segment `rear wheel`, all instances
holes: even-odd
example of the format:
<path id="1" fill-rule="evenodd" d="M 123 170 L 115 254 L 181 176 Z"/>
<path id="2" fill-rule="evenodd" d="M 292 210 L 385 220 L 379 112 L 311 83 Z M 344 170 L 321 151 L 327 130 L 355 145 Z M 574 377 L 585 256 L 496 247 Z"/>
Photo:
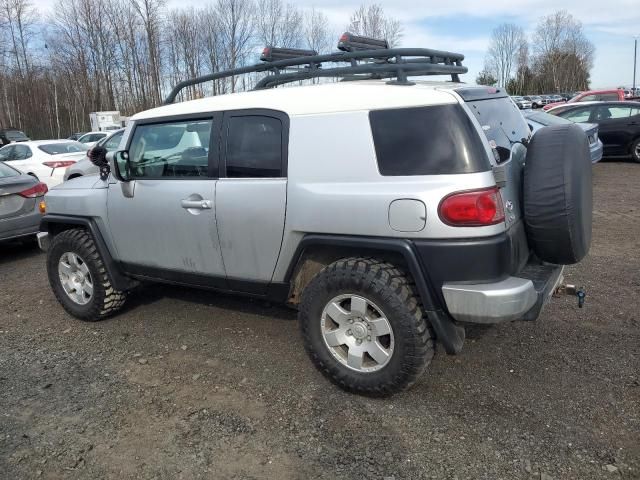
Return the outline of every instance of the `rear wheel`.
<path id="1" fill-rule="evenodd" d="M 97 321 L 105 318 L 119 310 L 125 302 L 126 294 L 113 288 L 105 267 L 93 240 L 87 231 L 80 229 L 71 229 L 60 233 L 53 238 L 48 252 L 47 265 L 49 282 L 56 297 L 66 311 L 75 317 L 87 321 Z"/>
<path id="2" fill-rule="evenodd" d="M 634 161 L 638 163 L 640 163 L 640 137 L 633 142 L 631 149 L 631 156 Z"/>
<path id="3" fill-rule="evenodd" d="M 431 331 L 427 323 L 413 285 L 402 271 L 390 264 L 367 258 L 351 258 L 338 261 L 328 266 L 315 276 L 303 292 L 299 312 L 299 318 L 306 350 L 317 368 L 332 381 L 345 390 L 372 395 L 389 395 L 407 388 L 415 382 L 428 365 L 435 351 Z"/>

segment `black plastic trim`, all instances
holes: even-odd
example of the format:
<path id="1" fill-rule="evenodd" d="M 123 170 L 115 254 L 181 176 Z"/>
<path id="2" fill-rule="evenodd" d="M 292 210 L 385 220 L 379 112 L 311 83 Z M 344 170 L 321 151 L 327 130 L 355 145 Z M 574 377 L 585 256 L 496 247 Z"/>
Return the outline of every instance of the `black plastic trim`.
<path id="1" fill-rule="evenodd" d="M 46 232 L 50 233 L 49 224 L 68 225 L 75 225 L 82 226 L 88 229 L 94 241 L 102 259 L 113 286 L 118 290 L 126 291 L 132 288 L 135 284 L 123 274 L 118 265 L 114 260 L 106 244 L 94 219 L 85 217 L 71 216 L 52 214 L 47 214 L 42 219 L 40 223 L 40 231 Z"/>
<path id="2" fill-rule="evenodd" d="M 141 280 L 213 290 L 233 294 L 238 294 L 261 298 L 280 303 L 285 303 L 288 297 L 290 285 L 286 282 L 254 281 L 230 278 L 223 276 L 207 275 L 133 264 L 129 263 L 120 263 L 120 268 L 128 275 Z"/>
<path id="3" fill-rule="evenodd" d="M 314 246 L 321 246 L 355 248 L 365 252 L 370 251 L 391 252 L 402 255 L 420 295 L 423 307 L 436 333 L 438 339 L 449 354 L 459 353 L 464 343 L 464 329 L 456 324 L 455 322 L 445 310 L 444 305 L 434 291 L 433 287 L 425 273 L 424 268 L 413 244 L 410 240 L 381 237 L 364 237 L 317 234 L 308 234 L 301 241 L 294 255 L 285 275 L 285 282 L 290 282 L 297 264 L 304 254 L 305 249 Z"/>

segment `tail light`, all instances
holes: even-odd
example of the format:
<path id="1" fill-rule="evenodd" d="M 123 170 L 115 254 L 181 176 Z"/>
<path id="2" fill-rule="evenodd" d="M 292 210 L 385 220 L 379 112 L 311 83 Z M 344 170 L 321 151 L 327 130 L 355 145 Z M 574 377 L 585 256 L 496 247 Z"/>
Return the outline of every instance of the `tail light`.
<path id="1" fill-rule="evenodd" d="M 28 189 L 18 193 L 21 196 L 27 198 L 34 198 L 43 196 L 48 192 L 48 188 L 45 184 L 40 182 L 34 186 Z"/>
<path id="2" fill-rule="evenodd" d="M 497 187 L 471 191 L 457 192 L 449 195 L 442 200 L 438 209 L 439 215 L 442 221 L 447 224 L 453 226 L 484 226 L 493 225 L 504 221 L 505 216 L 500 193 Z"/>
<path id="3" fill-rule="evenodd" d="M 53 169 L 58 168 L 66 168 L 76 163 L 75 161 L 69 160 L 62 160 L 60 161 L 51 161 L 43 162 L 43 166 L 44 165 Z"/>

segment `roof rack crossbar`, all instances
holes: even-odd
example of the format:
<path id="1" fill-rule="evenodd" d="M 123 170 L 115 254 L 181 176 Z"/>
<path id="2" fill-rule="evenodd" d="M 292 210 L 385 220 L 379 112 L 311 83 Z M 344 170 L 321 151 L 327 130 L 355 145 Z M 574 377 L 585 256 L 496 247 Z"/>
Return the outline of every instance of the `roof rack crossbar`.
<path id="1" fill-rule="evenodd" d="M 165 100 L 163 104 L 171 104 L 184 88 L 220 79 L 251 73 L 267 72 L 267 76 L 258 82 L 254 89 L 269 88 L 286 83 L 318 77 L 351 77 L 358 74 L 369 74 L 377 78 L 387 78 L 398 77 L 398 81 L 406 80 L 406 75 L 416 76 L 423 75 L 451 75 L 453 81 L 459 81 L 459 74 L 467 73 L 467 68 L 461 65 L 465 55 L 451 52 L 420 48 L 389 48 L 391 49 L 362 50 L 347 52 L 342 51 L 328 54 L 297 57 L 274 61 L 269 61 L 258 64 L 214 73 L 182 81 L 175 86 Z M 348 65 L 332 68 L 323 68 L 323 63 L 345 63 Z M 283 70 L 301 66 L 308 67 L 294 72 L 282 73 Z"/>

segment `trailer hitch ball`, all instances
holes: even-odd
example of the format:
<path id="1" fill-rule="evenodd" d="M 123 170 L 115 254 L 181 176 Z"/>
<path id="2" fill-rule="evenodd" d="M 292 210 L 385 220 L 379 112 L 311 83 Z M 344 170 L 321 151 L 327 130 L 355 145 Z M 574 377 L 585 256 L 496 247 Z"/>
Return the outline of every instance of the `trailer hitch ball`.
<path id="1" fill-rule="evenodd" d="M 560 285 L 556 290 L 555 295 L 563 295 L 576 296 L 578 300 L 578 307 L 583 308 L 586 296 L 586 292 L 584 287 L 577 287 L 571 284 L 564 285 Z"/>

